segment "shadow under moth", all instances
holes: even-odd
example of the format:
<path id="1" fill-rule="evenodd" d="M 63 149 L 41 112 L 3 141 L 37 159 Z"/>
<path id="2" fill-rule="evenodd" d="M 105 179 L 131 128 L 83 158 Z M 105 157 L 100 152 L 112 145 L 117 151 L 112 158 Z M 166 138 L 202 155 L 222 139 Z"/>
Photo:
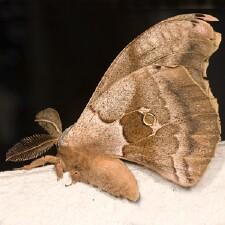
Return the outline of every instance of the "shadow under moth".
<path id="1" fill-rule="evenodd" d="M 218 49 L 221 39 L 221 35 L 213 30 L 209 22 L 218 20 L 212 16 L 198 13 L 179 15 L 165 20 L 151 27 L 126 46 L 116 58 L 105 73 L 91 98 L 77 122 L 63 132 L 59 115 L 54 109 L 48 108 L 38 113 L 35 119 L 49 134 L 37 134 L 23 139 L 8 151 L 6 157 L 6 161 L 22 161 L 30 159 L 35 159 L 32 163 L 21 168 L 29 169 L 49 163 L 55 165 L 57 177 L 61 178 L 65 170 L 69 172 L 73 182 L 85 182 L 97 187 L 113 195 L 135 201 L 139 199 L 139 193 L 137 183 L 134 176 L 122 160 L 133 162 L 151 169 L 165 178 L 183 187 L 190 187 L 196 184 L 202 176 L 214 154 L 216 146 L 220 139 L 220 124 L 217 101 L 211 92 L 206 76 L 206 72 L 209 57 Z M 56 156 L 47 155 L 37 158 L 54 145 L 58 147 Z"/>

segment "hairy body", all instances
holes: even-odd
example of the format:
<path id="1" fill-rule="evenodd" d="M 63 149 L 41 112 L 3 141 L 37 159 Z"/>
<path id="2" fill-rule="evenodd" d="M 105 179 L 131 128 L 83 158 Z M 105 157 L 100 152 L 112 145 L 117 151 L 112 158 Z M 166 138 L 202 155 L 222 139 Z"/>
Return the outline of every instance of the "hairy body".
<path id="1" fill-rule="evenodd" d="M 73 182 L 81 181 L 82 182 L 91 184 L 105 191 L 110 193 L 115 196 L 120 197 L 124 197 L 130 200 L 135 201 L 139 199 L 139 194 L 136 180 L 134 176 L 124 163 L 120 160 L 104 153 L 85 149 L 79 150 L 69 147 L 62 147 L 57 155 L 62 161 L 64 166 L 63 171 L 69 171 Z"/>

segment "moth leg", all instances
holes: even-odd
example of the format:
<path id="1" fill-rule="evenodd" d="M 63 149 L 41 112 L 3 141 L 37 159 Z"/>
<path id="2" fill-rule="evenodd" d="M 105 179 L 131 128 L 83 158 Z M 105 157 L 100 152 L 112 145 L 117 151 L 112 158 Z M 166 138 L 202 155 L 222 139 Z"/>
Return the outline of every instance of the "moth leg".
<path id="1" fill-rule="evenodd" d="M 28 170 L 41 166 L 43 166 L 48 163 L 50 164 L 54 164 L 55 166 L 57 177 L 59 179 L 63 177 L 64 165 L 64 164 L 60 158 L 54 156 L 48 155 L 46 155 L 31 162 L 31 163 L 20 168 L 18 169 L 23 169 Z"/>
<path id="2" fill-rule="evenodd" d="M 57 180 L 61 179 L 63 177 L 63 173 L 65 168 L 65 166 L 62 160 L 60 159 L 57 160 L 59 161 L 55 163 L 55 167 L 57 178 Z"/>
<path id="3" fill-rule="evenodd" d="M 64 186 L 66 186 L 66 187 L 70 186 L 75 183 L 80 181 L 81 179 L 81 177 L 79 171 L 75 170 L 70 170 L 72 171 L 69 171 L 72 181 L 70 184 Z"/>

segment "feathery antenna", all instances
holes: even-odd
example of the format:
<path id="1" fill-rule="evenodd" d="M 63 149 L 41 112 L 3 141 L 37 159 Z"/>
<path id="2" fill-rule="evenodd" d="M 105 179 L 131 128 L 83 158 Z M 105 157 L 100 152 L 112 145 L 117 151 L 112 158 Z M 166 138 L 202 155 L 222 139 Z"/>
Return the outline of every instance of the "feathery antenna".
<path id="1" fill-rule="evenodd" d="M 34 134 L 33 136 L 27 137 L 23 139 L 18 143 L 8 150 L 6 154 L 6 161 L 23 161 L 33 159 L 38 157 L 43 154 L 50 149 L 53 145 L 57 143 L 58 139 L 62 133 L 62 126 L 59 114 L 56 110 L 51 108 L 48 108 L 43 110 L 36 114 L 35 121 L 46 130 L 49 134 Z"/>
<path id="2" fill-rule="evenodd" d="M 8 151 L 6 154 L 6 161 L 23 161 L 32 159 L 36 158 L 44 153 L 48 150 L 57 142 L 58 138 L 53 137 L 47 134 L 35 134 L 35 135 L 22 139 L 20 142 L 16 144 L 10 149 Z"/>

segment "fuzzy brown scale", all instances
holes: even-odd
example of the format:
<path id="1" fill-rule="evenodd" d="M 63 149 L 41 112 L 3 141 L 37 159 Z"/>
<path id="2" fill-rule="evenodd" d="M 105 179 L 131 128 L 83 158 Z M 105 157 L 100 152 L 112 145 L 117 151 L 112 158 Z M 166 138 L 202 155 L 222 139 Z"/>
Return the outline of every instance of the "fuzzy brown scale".
<path id="1" fill-rule="evenodd" d="M 152 128 L 148 126 L 143 123 L 143 116 L 140 112 L 136 111 L 135 111 L 128 114 L 125 114 L 120 121 L 120 123 L 123 127 L 123 133 L 127 141 L 127 142 L 131 143 L 136 142 L 145 137 L 147 137 L 153 133 L 153 132 Z M 133 122 L 130 122 L 131 121 Z"/>
<path id="2" fill-rule="evenodd" d="M 58 148 L 57 156 L 47 155 L 36 160 L 22 168 L 29 169 L 49 163 L 55 165 L 57 177 L 61 179 L 64 171 L 68 171 L 73 181 L 88 183 L 115 196 L 126 198 L 132 201 L 138 200 L 139 194 L 136 179 L 121 159 L 139 164 L 156 172 L 166 179 L 184 187 L 190 187 L 196 184 L 201 178 L 214 154 L 221 132 L 217 101 L 211 92 L 209 84 L 206 78 L 206 71 L 210 56 L 218 49 L 221 39 L 221 35 L 213 30 L 212 26 L 207 22 L 218 21 L 215 17 L 203 14 L 186 14 L 169 18 L 151 27 L 126 46 L 109 67 L 77 122 L 67 130 L 62 133 L 62 125 L 57 111 L 50 108 L 43 110 L 36 115 L 36 120 L 49 134 L 35 136 L 22 140 L 7 152 L 7 160 L 16 161 L 34 158 L 44 153 L 47 149 L 56 144 Z"/>
<path id="3" fill-rule="evenodd" d="M 124 163 L 120 160 L 114 157 L 105 154 L 101 152 L 84 149 L 78 150 L 72 147 L 61 147 L 58 152 L 57 157 L 61 159 L 64 166 L 63 170 L 70 172 L 73 183 L 78 181 L 90 184 L 97 187 L 106 192 L 118 197 L 123 197 L 128 199 L 132 201 L 137 201 L 139 198 L 139 193 L 137 184 L 136 180 L 134 176 Z"/>

